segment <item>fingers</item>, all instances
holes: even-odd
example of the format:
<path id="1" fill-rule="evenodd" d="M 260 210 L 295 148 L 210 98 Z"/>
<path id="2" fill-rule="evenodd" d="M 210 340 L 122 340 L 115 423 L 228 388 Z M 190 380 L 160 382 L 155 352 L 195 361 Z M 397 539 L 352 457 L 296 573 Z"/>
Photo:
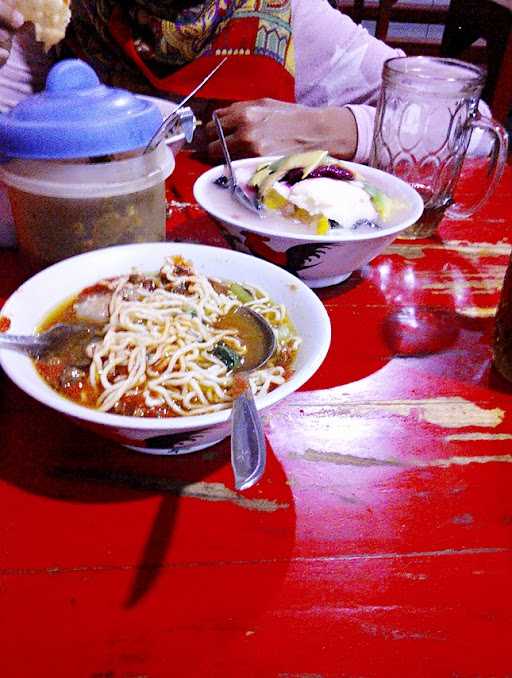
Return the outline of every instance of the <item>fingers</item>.
<path id="1" fill-rule="evenodd" d="M 311 121 L 314 128 L 318 127 L 305 107 L 269 99 L 260 99 L 255 101 L 235 103 L 228 107 L 216 111 L 223 128 L 230 153 L 236 158 L 267 155 L 290 150 L 294 152 L 311 146 Z M 223 157 L 215 125 L 211 122 L 206 125 L 205 131 L 208 144 L 208 156 L 212 161 Z"/>
<path id="2" fill-rule="evenodd" d="M 230 113 L 236 113 L 241 114 L 248 109 L 255 108 L 281 108 L 290 106 L 290 104 L 270 98 L 262 98 L 260 99 L 235 102 L 224 108 L 217 109 L 216 112 L 219 117 L 224 117 Z"/>
<path id="3" fill-rule="evenodd" d="M 14 0 L 0 0 L 0 26 L 11 30 L 12 31 L 18 30 L 24 24 L 24 17 L 15 7 Z"/>
<path id="4" fill-rule="evenodd" d="M 225 109 L 220 109 L 216 111 L 216 113 L 222 125 L 225 134 L 230 132 L 244 124 L 245 124 L 245 114 L 244 110 L 237 106 L 238 107 L 233 106 Z M 207 139 L 213 141 L 217 136 L 217 129 L 212 119 L 207 124 L 205 128 Z"/>
<path id="5" fill-rule="evenodd" d="M 0 67 L 4 65 L 8 58 L 10 53 L 12 41 L 12 34 L 8 31 L 6 29 L 0 28 Z"/>
<path id="6" fill-rule="evenodd" d="M 0 47 L 0 67 L 4 65 L 8 59 L 10 52 L 10 48 L 6 49 L 2 47 Z"/>
<path id="7" fill-rule="evenodd" d="M 19 29 L 24 24 L 24 18 L 22 14 L 15 9 L 14 0 L 0 0 L 0 67 L 4 65 L 8 58 L 11 50 L 13 32 Z"/>
<path id="8" fill-rule="evenodd" d="M 222 125 L 227 144 L 231 154 L 235 157 L 251 156 L 262 154 L 266 136 L 264 127 L 262 121 L 256 121 L 252 124 L 243 119 L 236 116 L 222 118 Z M 208 152 L 210 157 L 217 157 L 221 157 L 222 151 L 216 129 L 207 129 Z M 215 155 L 210 156 L 210 152 Z"/>
<path id="9" fill-rule="evenodd" d="M 233 159 L 238 159 L 246 157 L 252 157 L 272 154 L 276 150 L 271 140 L 267 140 L 264 135 L 245 136 L 237 132 L 226 135 L 226 141 L 230 154 Z M 207 151 L 209 160 L 214 161 L 219 160 L 223 158 L 222 148 L 218 139 L 210 141 L 207 147 Z"/>
<path id="10" fill-rule="evenodd" d="M 220 120 L 223 128 L 226 133 L 232 132 L 238 129 L 251 128 L 261 126 L 270 113 L 280 109 L 290 107 L 290 104 L 272 99 L 268 98 L 241 102 L 236 102 L 225 108 L 216 109 L 216 113 Z M 212 141 L 216 138 L 216 129 L 214 124 L 211 120 L 206 126 L 206 134 L 208 139 Z"/>
<path id="11" fill-rule="evenodd" d="M 235 159 L 257 155 L 246 143 L 237 138 L 233 135 L 228 135 L 226 138 L 226 142 L 232 159 Z M 208 144 L 207 150 L 209 159 L 215 161 L 223 159 L 223 155 L 221 145 L 217 139 Z"/>

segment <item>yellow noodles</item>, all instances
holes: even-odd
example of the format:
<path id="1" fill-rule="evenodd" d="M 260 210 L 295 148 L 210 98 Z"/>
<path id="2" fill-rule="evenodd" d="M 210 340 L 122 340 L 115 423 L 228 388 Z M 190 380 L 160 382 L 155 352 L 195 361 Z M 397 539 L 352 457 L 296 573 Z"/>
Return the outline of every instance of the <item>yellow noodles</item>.
<path id="1" fill-rule="evenodd" d="M 142 409 L 165 407 L 175 415 L 184 416 L 215 412 L 230 406 L 233 375 L 226 365 L 213 351 L 220 342 L 242 356 L 245 350 L 234 329 L 221 329 L 215 326 L 220 317 L 241 305 L 225 284 L 197 273 L 190 263 L 178 257 L 167 260 L 157 276 L 133 275 L 119 278 L 109 283 L 113 289 L 105 335 L 88 347 L 88 354 L 92 359 L 89 370 L 89 379 L 92 386 L 101 389 L 97 405 L 103 411 L 119 411 L 117 407 L 121 400 L 132 397 L 141 398 Z M 274 328 L 278 341 L 277 353 L 266 366 L 251 375 L 251 386 L 255 394 L 264 394 L 286 381 L 286 367 L 279 363 L 279 354 L 296 352 L 300 342 L 289 323 L 284 306 L 274 303 L 262 290 L 244 284 L 252 299 L 245 304 L 264 316 Z"/>

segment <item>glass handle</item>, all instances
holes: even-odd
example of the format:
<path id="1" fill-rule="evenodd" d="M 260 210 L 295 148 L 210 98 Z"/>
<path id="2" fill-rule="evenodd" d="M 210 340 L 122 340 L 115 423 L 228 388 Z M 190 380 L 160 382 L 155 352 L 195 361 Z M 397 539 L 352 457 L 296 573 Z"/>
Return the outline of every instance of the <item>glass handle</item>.
<path id="1" fill-rule="evenodd" d="M 473 129 L 480 129 L 494 136 L 494 141 L 488 167 L 488 185 L 484 195 L 473 204 L 465 207 L 455 204 L 449 207 L 445 214 L 447 217 L 458 220 L 467 218 L 476 212 L 484 205 L 494 192 L 497 184 L 502 176 L 506 164 L 508 145 L 508 136 L 503 126 L 493 119 L 479 115 L 470 123 Z"/>

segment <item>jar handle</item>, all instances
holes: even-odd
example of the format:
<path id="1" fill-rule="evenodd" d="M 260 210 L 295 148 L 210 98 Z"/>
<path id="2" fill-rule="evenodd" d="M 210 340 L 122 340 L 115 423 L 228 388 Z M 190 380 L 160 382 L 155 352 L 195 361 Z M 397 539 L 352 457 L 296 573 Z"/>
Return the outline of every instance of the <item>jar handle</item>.
<path id="1" fill-rule="evenodd" d="M 464 207 L 458 204 L 451 205 L 446 211 L 445 216 L 452 219 L 459 220 L 464 219 L 472 215 L 482 207 L 493 194 L 502 175 L 506 164 L 508 145 L 508 134 L 501 124 L 495 120 L 481 115 L 477 112 L 477 116 L 469 123 L 473 129 L 480 129 L 491 134 L 494 138 L 491 155 L 489 161 L 487 174 L 489 183 L 483 196 L 472 204 L 468 206 Z"/>

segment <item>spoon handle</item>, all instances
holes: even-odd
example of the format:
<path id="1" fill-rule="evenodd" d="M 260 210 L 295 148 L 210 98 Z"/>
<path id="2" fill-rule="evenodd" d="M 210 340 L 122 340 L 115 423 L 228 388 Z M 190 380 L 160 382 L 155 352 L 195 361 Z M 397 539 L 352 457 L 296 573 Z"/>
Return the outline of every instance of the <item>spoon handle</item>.
<path id="1" fill-rule="evenodd" d="M 237 185 L 232 165 L 231 160 L 230 154 L 228 149 L 223 130 L 222 125 L 218 117 L 216 112 L 212 113 L 212 118 L 216 127 L 222 151 L 224 156 L 226 168 L 228 173 L 228 178 L 230 183 L 230 187 L 231 191 L 234 191 Z"/>
<path id="2" fill-rule="evenodd" d="M 164 138 L 168 131 L 174 123 L 179 112 L 190 100 L 208 81 L 226 61 L 227 56 L 216 65 L 194 89 L 183 99 L 162 123 L 146 146 L 144 153 L 148 153 L 155 149 Z"/>
<path id="3" fill-rule="evenodd" d="M 231 452 L 231 460 L 235 478 L 235 489 L 244 490 L 254 485 L 260 478 L 264 472 L 266 461 L 266 444 L 261 419 L 257 411 L 251 388 L 247 379 L 246 389 L 234 400 L 232 411 Z"/>
<path id="4" fill-rule="evenodd" d="M 238 183 L 236 179 L 230 155 L 221 123 L 215 111 L 212 118 L 216 127 L 222 151 L 224 156 L 229 188 L 232 194 L 244 207 L 261 216 L 262 205 L 258 199 L 250 198 L 244 191 Z"/>
<path id="5" fill-rule="evenodd" d="M 44 340 L 36 336 L 30 335 L 17 335 L 0 333 L 0 348 L 14 349 L 26 353 L 33 353 L 44 346 L 45 344 Z"/>

